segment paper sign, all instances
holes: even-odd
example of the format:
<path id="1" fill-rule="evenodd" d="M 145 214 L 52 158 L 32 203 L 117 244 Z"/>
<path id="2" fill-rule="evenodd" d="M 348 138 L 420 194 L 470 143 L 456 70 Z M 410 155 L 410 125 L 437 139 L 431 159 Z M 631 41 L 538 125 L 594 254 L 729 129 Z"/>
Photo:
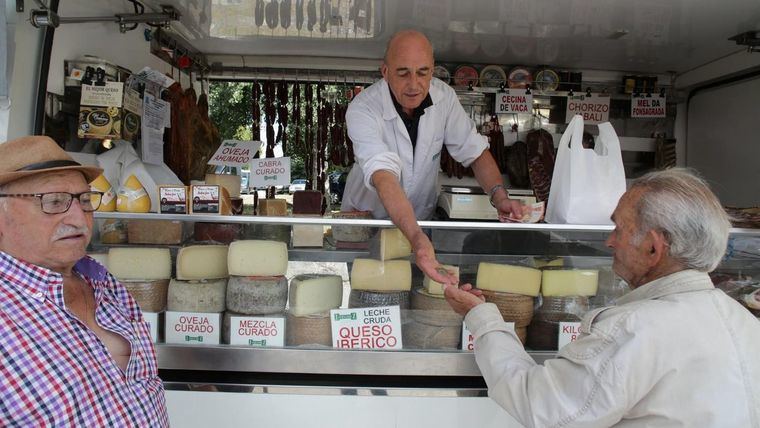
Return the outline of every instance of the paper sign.
<path id="1" fill-rule="evenodd" d="M 527 89 L 505 89 L 504 92 L 497 92 L 495 98 L 495 112 L 498 114 L 517 113 L 532 114 L 533 106 L 533 94 L 527 94 Z"/>
<path id="2" fill-rule="evenodd" d="M 467 351 L 474 351 L 474 338 L 470 331 L 467 328 L 465 323 L 463 321 L 462 328 L 462 334 L 461 345 L 462 343 L 461 349 Z M 512 330 L 510 331 L 515 331 L 514 322 L 505 322 L 507 329 Z"/>
<path id="3" fill-rule="evenodd" d="M 158 341 L 158 333 L 159 313 L 143 312 L 143 319 L 149 324 L 149 328 L 152 341 L 156 344 Z"/>
<path id="4" fill-rule="evenodd" d="M 281 158 L 257 158 L 251 160 L 250 175 L 250 182 L 249 187 L 265 187 L 277 185 L 286 185 L 290 184 L 290 157 L 283 157 Z"/>
<path id="5" fill-rule="evenodd" d="M 224 140 L 220 146 L 208 162 L 209 165 L 242 167 L 249 164 L 261 145 L 261 141 L 252 141 Z"/>
<path id="6" fill-rule="evenodd" d="M 281 317 L 258 317 L 232 316 L 230 319 L 230 345 L 237 345 L 259 347 L 280 347 L 284 346 L 285 329 L 285 318 Z"/>
<path id="7" fill-rule="evenodd" d="M 220 313 L 175 312 L 169 311 L 165 313 L 165 329 L 166 343 L 171 344 L 181 344 L 214 345 L 219 344 L 220 333 Z"/>
<path id="8" fill-rule="evenodd" d="M 586 124 L 597 124 L 609 121 L 610 97 L 606 96 L 603 97 L 594 95 L 590 96 L 584 95 L 568 97 L 567 103 L 565 123 L 569 123 L 572 119 L 574 115 L 578 114 L 582 115 Z"/>
<path id="9" fill-rule="evenodd" d="M 666 96 L 651 95 L 649 96 L 640 96 L 631 98 L 631 118 L 662 118 L 666 117 Z"/>
<path id="10" fill-rule="evenodd" d="M 400 318 L 400 309 L 398 305 L 379 307 L 330 310 L 333 347 L 347 349 L 402 349 L 402 338 Z"/>
<path id="11" fill-rule="evenodd" d="M 558 343 L 558 349 L 559 349 L 571 342 L 576 340 L 580 334 L 580 322 L 559 322 Z"/>
<path id="12" fill-rule="evenodd" d="M 87 106 L 112 107 L 122 107 L 123 97 L 123 82 L 106 82 L 105 86 L 83 85 L 82 84 L 80 104 Z"/>

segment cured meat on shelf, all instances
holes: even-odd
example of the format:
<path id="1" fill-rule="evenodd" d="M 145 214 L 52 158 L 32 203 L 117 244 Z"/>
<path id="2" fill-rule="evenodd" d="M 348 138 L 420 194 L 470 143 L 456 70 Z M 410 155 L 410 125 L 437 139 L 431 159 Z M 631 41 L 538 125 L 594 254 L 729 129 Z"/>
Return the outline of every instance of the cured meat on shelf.
<path id="1" fill-rule="evenodd" d="M 507 147 L 506 166 L 504 170 L 508 177 L 511 186 L 517 188 L 526 189 L 531 187 L 528 169 L 527 146 L 525 142 L 521 141 L 517 141 L 512 146 Z"/>
<path id="2" fill-rule="evenodd" d="M 528 169 L 531 186 L 536 196 L 537 201 L 548 201 L 548 199 L 555 162 L 555 152 L 552 135 L 544 129 L 531 130 L 526 136 L 528 163 Z"/>
<path id="3" fill-rule="evenodd" d="M 504 144 L 504 137 L 502 128 L 498 121 L 498 117 L 494 115 L 490 120 L 483 124 L 481 132 L 488 137 L 489 145 L 489 149 L 498 167 L 502 171 L 506 170 L 507 162 L 506 150 Z"/>

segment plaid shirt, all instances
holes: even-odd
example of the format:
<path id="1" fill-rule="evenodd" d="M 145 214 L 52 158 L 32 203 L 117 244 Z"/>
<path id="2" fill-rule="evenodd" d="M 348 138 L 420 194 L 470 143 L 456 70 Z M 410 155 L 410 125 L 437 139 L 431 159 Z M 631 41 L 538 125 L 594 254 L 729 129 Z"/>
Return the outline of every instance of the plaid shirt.
<path id="1" fill-rule="evenodd" d="M 104 345 L 94 333 L 76 318 L 64 305 L 63 280 L 60 274 L 16 259 L 0 251 L 0 426 L 135 426 L 139 427 L 168 426 L 163 386 L 158 376 L 155 354 L 148 327 L 136 303 L 123 286 L 101 265 L 89 257 L 82 258 L 74 268 L 93 288 L 97 304 L 96 319 L 100 326 L 125 338 L 131 344 L 131 353 L 125 373 L 119 368 Z"/>

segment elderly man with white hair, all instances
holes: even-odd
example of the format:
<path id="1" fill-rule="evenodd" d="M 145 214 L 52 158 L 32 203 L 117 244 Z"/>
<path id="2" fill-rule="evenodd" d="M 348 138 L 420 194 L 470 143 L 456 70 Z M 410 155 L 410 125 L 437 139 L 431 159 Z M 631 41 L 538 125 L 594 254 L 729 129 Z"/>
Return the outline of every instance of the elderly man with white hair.
<path id="1" fill-rule="evenodd" d="M 648 174 L 637 180 L 622 197 L 612 217 L 616 227 L 606 242 L 614 253 L 613 270 L 633 288 L 612 306 L 589 311 L 582 320 L 579 338 L 559 350 L 557 357 L 539 365 L 525 352 L 515 333 L 507 329 L 495 305 L 485 302 L 470 285 L 446 287 L 445 295 L 456 312 L 466 315 L 465 322 L 475 338 L 475 356 L 492 398 L 524 426 L 579 427 L 640 426 L 655 427 L 760 427 L 760 322 L 735 301 L 713 286 L 708 273 L 717 267 L 726 249 L 730 223 L 718 200 L 703 181 L 685 169 L 672 169 Z"/>
<path id="2" fill-rule="evenodd" d="M 0 143 L 0 426 L 114 426 L 155 427 L 168 425 L 163 386 L 158 376 L 155 354 L 148 327 L 137 304 L 122 285 L 100 264 L 84 254 L 91 236 L 94 209 L 98 208 L 102 194 L 91 190 L 88 183 L 102 173 L 102 169 L 79 165 L 49 137 L 33 136 Z"/>

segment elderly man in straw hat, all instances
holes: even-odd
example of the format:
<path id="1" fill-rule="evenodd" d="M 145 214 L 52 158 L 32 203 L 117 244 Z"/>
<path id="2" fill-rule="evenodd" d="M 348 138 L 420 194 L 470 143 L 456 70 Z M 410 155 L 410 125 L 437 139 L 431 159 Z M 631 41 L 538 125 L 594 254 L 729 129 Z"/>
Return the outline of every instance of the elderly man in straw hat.
<path id="1" fill-rule="evenodd" d="M 162 384 L 157 375 L 155 355 L 148 328 L 137 305 L 122 285 L 101 265 L 84 254 L 91 236 L 92 212 L 98 208 L 101 194 L 90 190 L 88 183 L 101 173 L 102 169 L 79 165 L 48 137 L 31 136 L 0 144 L 0 385 L 0 426 L 167 426 L 168 421 Z"/>
<path id="2" fill-rule="evenodd" d="M 465 322 L 475 338 L 475 357 L 489 388 L 489 395 L 525 426 L 607 427 L 611 426 L 658 427 L 760 427 L 760 322 L 734 300 L 712 286 L 708 273 L 717 267 L 726 250 L 730 224 L 718 200 L 703 180 L 684 169 L 673 169 L 648 174 L 637 180 L 622 197 L 612 216 L 615 228 L 606 242 L 613 252 L 613 269 L 633 289 L 613 306 L 590 311 L 581 322 L 579 338 L 560 349 L 556 358 L 539 365 L 524 351 L 515 333 L 507 329 L 496 307 L 481 300 L 469 285 L 446 287 L 446 298 L 456 311 L 466 315 Z"/>

